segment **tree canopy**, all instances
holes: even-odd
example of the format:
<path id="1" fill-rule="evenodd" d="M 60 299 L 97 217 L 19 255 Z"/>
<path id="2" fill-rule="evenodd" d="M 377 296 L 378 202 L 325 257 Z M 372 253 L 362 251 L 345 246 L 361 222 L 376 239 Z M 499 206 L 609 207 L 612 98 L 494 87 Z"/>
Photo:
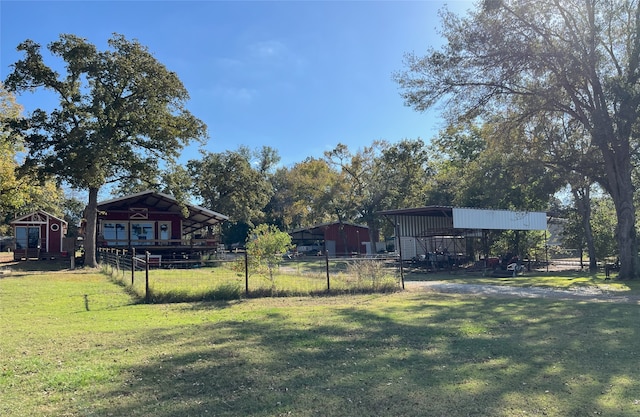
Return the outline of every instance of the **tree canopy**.
<path id="1" fill-rule="evenodd" d="M 640 107 L 640 37 L 637 29 L 640 25 L 640 3 L 630 0 L 577 0 L 571 1 L 543 0 L 535 2 L 500 0 L 484 0 L 477 9 L 463 18 L 445 10 L 442 15 L 442 31 L 447 43 L 443 48 L 429 50 L 425 56 L 407 54 L 405 61 L 406 69 L 396 74 L 406 104 L 420 111 L 439 104 L 444 105 L 450 118 L 456 120 L 501 113 L 510 115 L 502 130 L 534 123 L 541 117 L 553 119 L 568 118 L 580 124 L 589 136 L 602 162 L 596 179 L 613 199 L 617 216 L 617 238 L 621 264 L 620 278 L 636 278 L 640 273 L 635 226 L 634 186 L 632 180 L 632 151 L 636 145 Z"/>
<path id="2" fill-rule="evenodd" d="M 50 90 L 58 97 L 58 105 L 54 110 L 38 109 L 12 124 L 12 136 L 23 138 L 27 151 L 22 170 L 36 172 L 41 176 L 51 175 L 75 188 L 88 191 L 89 199 L 86 212 L 86 265 L 96 266 L 94 245 L 95 241 L 98 192 L 105 184 L 136 176 L 142 172 L 155 169 L 159 160 L 172 160 L 178 156 L 183 146 L 193 140 L 202 140 L 206 135 L 206 126 L 185 108 L 189 95 L 178 76 L 156 60 L 145 46 L 116 34 L 108 42 L 109 50 L 99 51 L 85 39 L 65 33 L 46 47 L 53 57 L 64 60 L 65 74 L 60 74 L 45 62 L 40 45 L 28 39 L 16 47 L 25 57 L 15 63 L 5 82 L 10 91 L 19 92 L 38 89 Z"/>
<path id="3" fill-rule="evenodd" d="M 54 215 L 62 216 L 63 212 L 62 207 L 64 200 L 63 190 L 51 181 L 42 181 L 28 173 L 19 175 L 18 170 L 22 162 L 20 156 L 24 150 L 22 138 L 11 134 L 11 124 L 20 118 L 22 110 L 21 106 L 17 104 L 13 95 L 0 83 L 0 155 L 4 156 L 0 160 L 0 235 L 9 232 L 8 223 L 15 216 L 38 210 L 44 210 Z"/>

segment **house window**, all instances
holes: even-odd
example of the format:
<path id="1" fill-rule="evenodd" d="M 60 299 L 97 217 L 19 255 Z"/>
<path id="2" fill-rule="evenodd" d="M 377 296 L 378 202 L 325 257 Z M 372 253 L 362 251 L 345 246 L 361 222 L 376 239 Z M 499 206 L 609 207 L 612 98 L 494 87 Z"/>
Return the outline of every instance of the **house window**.
<path id="1" fill-rule="evenodd" d="M 103 222 L 102 225 L 102 235 L 101 237 L 105 243 L 109 246 L 124 246 L 128 245 L 127 226 L 126 222 L 117 223 L 119 222 Z"/>
<path id="2" fill-rule="evenodd" d="M 132 244 L 137 245 L 154 245 L 154 223 L 150 222 L 131 222 L 131 238 Z"/>
<path id="3" fill-rule="evenodd" d="M 38 248 L 40 244 L 40 227 L 25 227 L 21 226 L 16 228 L 16 249 Z"/>

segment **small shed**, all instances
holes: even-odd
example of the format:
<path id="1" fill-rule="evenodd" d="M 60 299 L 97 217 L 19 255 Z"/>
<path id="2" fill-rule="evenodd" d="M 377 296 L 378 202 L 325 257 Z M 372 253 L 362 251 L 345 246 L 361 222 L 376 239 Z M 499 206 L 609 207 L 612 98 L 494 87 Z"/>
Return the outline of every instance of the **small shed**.
<path id="1" fill-rule="evenodd" d="M 10 222 L 15 236 L 15 245 L 14 260 L 29 259 L 47 259 L 64 255 L 63 244 L 63 240 L 67 231 L 67 222 L 42 210 L 38 210 L 27 215 L 17 218 Z"/>
<path id="2" fill-rule="evenodd" d="M 292 242 L 297 246 L 299 252 L 307 253 L 327 251 L 330 256 L 347 256 L 371 254 L 371 248 L 369 236 L 369 228 L 366 226 L 342 222 L 333 222 L 314 225 L 309 227 L 296 229 L 289 233 L 292 238 Z"/>

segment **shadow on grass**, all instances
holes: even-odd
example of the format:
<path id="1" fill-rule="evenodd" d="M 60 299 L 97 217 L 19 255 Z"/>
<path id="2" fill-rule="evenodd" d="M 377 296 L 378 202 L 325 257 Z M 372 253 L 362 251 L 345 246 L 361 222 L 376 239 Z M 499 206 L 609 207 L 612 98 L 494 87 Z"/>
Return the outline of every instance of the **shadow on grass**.
<path id="1" fill-rule="evenodd" d="M 405 272 L 405 281 L 453 280 L 466 279 L 472 280 L 475 279 L 508 278 L 513 277 L 509 275 L 499 276 L 493 276 L 491 271 L 481 272 L 483 271 L 476 271 L 468 272 L 463 269 L 448 271 L 428 272 L 418 269 L 410 269 Z M 534 270 L 516 275 L 513 279 L 524 279 L 542 277 L 554 276 L 571 278 L 586 277 L 590 277 L 595 278 L 603 274 L 593 273 L 586 270 L 567 270 L 555 271 Z"/>
<path id="2" fill-rule="evenodd" d="M 61 271 L 70 269 L 70 259 L 66 258 L 54 258 L 56 259 L 32 260 L 24 261 L 26 260 L 17 261 L 5 259 L 0 263 L 0 269 L 21 272 L 40 272 Z"/>
<path id="3" fill-rule="evenodd" d="M 626 416 L 640 411 L 634 403 L 640 396 L 640 367 L 635 346 L 638 338 L 637 307 L 631 306 L 522 300 L 466 299 L 442 295 L 429 297 L 416 295 L 411 303 L 390 305 L 379 310 L 352 307 L 336 309 L 339 320 L 331 322 L 283 319 L 290 313 L 285 309 L 265 314 L 262 320 L 224 321 L 179 328 L 153 329 L 132 343 L 155 347 L 159 353 L 152 360 L 124 370 L 126 377 L 121 387 L 106 394 L 106 405 L 93 410 L 95 415 L 163 416 L 277 416 L 284 415 L 307 416 L 442 416 L 544 415 L 569 416 L 597 415 Z M 178 344 L 181 354 L 172 354 Z"/>

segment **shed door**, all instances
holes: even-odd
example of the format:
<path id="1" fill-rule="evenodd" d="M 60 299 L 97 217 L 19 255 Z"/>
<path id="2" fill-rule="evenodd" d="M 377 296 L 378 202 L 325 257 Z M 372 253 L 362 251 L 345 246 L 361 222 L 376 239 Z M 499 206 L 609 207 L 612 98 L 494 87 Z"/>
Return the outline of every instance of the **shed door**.
<path id="1" fill-rule="evenodd" d="M 325 243 L 325 250 L 328 252 L 329 256 L 336 256 L 336 241 L 332 240 L 326 240 Z"/>
<path id="2" fill-rule="evenodd" d="M 34 249 L 39 247 L 40 241 L 40 227 L 33 227 L 18 226 L 16 229 L 16 249 Z"/>
<path id="3" fill-rule="evenodd" d="M 401 243 L 402 260 L 409 260 L 417 256 L 416 239 L 412 237 L 401 237 L 400 245 Z"/>

